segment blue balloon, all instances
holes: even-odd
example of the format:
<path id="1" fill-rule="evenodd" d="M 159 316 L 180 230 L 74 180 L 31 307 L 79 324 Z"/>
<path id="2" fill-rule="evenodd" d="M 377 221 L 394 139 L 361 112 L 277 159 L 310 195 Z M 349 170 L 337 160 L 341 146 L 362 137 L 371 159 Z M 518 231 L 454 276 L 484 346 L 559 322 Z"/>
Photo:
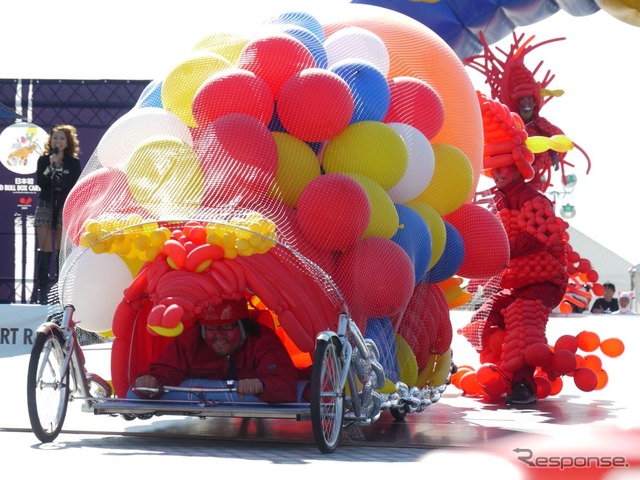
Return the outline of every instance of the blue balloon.
<path id="1" fill-rule="evenodd" d="M 351 3 L 365 4 L 381 7 L 401 13 L 427 26 L 446 42 L 461 59 L 477 54 L 483 49 L 477 33 L 482 31 L 489 45 L 494 43 L 510 34 L 516 27 L 534 24 L 549 17 L 562 9 L 573 16 L 579 17 L 593 14 L 600 10 L 597 0 L 441 0 L 434 2 L 386 0 L 351 0 Z"/>
<path id="2" fill-rule="evenodd" d="M 316 63 L 317 68 L 321 68 L 326 69 L 328 65 L 328 61 L 327 54 L 322 42 L 308 29 L 298 26 L 286 26 L 282 31 L 299 41 L 310 51 Z"/>
<path id="3" fill-rule="evenodd" d="M 411 208 L 401 204 L 396 204 L 395 206 L 398 213 L 400 227 L 391 240 L 403 248 L 413 263 L 416 283 L 424 277 L 432 257 L 432 239 L 429 228 L 423 219 L 416 211 Z"/>
<path id="4" fill-rule="evenodd" d="M 163 108 L 161 96 L 162 84 L 164 82 L 156 80 L 151 82 L 143 91 L 141 95 L 136 104 L 137 109 L 138 108 L 152 107 L 157 108 Z"/>
<path id="5" fill-rule="evenodd" d="M 395 339 L 395 331 L 389 318 L 371 318 L 367 320 L 367 326 L 364 334 L 365 338 L 370 338 L 375 342 L 380 352 L 380 363 L 384 369 L 385 375 L 388 379 L 395 383 L 399 380 L 399 367 L 397 359 L 397 351 Z"/>
<path id="6" fill-rule="evenodd" d="M 445 248 L 439 260 L 426 274 L 422 281 L 425 283 L 437 283 L 445 280 L 453 276 L 459 269 L 464 259 L 465 250 L 463 238 L 457 230 L 449 222 L 444 221 L 446 236 Z"/>
<path id="7" fill-rule="evenodd" d="M 307 29 L 312 33 L 323 43 L 325 40 L 324 30 L 321 23 L 316 18 L 310 14 L 302 11 L 291 11 L 289 12 L 283 13 L 269 21 L 272 24 L 288 24 L 297 25 Z"/>
<path id="8" fill-rule="evenodd" d="M 270 131 L 275 132 L 279 132 L 288 133 L 284 126 L 282 124 L 277 113 L 277 105 L 276 103 L 276 108 L 274 108 L 273 114 L 271 119 L 267 127 Z"/>
<path id="9" fill-rule="evenodd" d="M 354 123 L 367 120 L 372 121 L 383 121 L 388 111 L 390 103 L 390 90 L 388 82 L 383 73 L 371 63 L 363 60 L 348 59 L 333 64 L 329 70 L 341 77 L 349 85 L 354 101 L 354 112 L 350 123 Z"/>

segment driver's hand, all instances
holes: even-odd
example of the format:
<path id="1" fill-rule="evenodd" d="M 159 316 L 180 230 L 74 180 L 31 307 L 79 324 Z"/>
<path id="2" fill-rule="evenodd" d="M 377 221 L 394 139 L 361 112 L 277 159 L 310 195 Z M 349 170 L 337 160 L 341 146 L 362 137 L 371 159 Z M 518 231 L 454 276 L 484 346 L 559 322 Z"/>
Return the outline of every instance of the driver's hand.
<path id="1" fill-rule="evenodd" d="M 141 376 L 136 379 L 134 384 L 134 388 L 152 388 L 161 389 L 162 385 L 154 376 L 146 374 Z M 149 391 L 144 391 L 135 390 L 135 393 L 139 396 L 147 398 L 152 398 L 160 395 L 160 391 L 158 390 L 157 392 Z"/>
<path id="2" fill-rule="evenodd" d="M 243 379 L 237 381 L 237 387 L 236 385 L 237 392 L 240 397 L 249 396 L 255 396 L 263 392 L 264 386 L 261 380 L 257 379 Z"/>

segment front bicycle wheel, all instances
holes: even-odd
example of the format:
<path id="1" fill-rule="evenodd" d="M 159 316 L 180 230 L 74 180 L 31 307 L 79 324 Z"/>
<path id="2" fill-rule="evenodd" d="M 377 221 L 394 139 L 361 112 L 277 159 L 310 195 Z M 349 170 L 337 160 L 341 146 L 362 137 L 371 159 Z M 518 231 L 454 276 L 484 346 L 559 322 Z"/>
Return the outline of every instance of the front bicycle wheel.
<path id="1" fill-rule="evenodd" d="M 46 331 L 39 331 L 34 342 L 29 363 L 27 383 L 27 398 L 29 418 L 33 432 L 41 442 L 46 443 L 54 441 L 62 429 L 67 410 L 69 395 L 69 371 L 62 371 L 65 357 L 64 346 L 64 338 L 62 332 L 54 327 Z"/>
<path id="2" fill-rule="evenodd" d="M 311 421 L 315 442 L 322 453 L 332 453 L 337 448 L 340 438 L 343 423 L 344 411 L 344 391 L 341 383 L 342 363 L 339 357 L 339 349 L 337 341 L 318 340 L 313 361 L 311 380 Z"/>

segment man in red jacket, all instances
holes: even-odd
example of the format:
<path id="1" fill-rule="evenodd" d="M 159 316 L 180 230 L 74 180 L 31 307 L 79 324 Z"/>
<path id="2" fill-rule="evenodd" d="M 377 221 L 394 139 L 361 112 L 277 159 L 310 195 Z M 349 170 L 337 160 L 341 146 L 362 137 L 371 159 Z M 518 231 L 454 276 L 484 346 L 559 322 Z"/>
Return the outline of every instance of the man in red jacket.
<path id="1" fill-rule="evenodd" d="M 134 388 L 159 388 L 164 385 L 177 386 L 189 378 L 198 378 L 224 380 L 236 380 L 238 396 L 255 396 L 262 401 L 272 403 L 297 401 L 297 371 L 287 351 L 274 331 L 250 319 L 246 301 L 241 300 L 226 300 L 208 309 L 199 321 L 176 338 L 159 359 L 151 364 L 148 370 L 139 376 L 134 383 Z"/>

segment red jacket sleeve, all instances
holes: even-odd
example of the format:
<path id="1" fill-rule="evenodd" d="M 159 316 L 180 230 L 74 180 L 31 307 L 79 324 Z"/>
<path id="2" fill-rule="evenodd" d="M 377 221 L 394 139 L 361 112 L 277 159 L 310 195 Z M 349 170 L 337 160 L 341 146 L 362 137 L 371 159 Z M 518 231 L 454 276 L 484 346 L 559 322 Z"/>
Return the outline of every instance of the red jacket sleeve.
<path id="1" fill-rule="evenodd" d="M 257 378 L 261 380 L 264 386 L 264 390 L 258 397 L 262 401 L 271 403 L 282 402 L 295 402 L 297 398 L 297 370 L 284 346 L 276 334 L 268 328 L 260 325 L 259 335 L 247 338 L 247 344 L 243 351 L 243 359 L 238 362 L 245 365 L 238 365 L 238 378 Z"/>

